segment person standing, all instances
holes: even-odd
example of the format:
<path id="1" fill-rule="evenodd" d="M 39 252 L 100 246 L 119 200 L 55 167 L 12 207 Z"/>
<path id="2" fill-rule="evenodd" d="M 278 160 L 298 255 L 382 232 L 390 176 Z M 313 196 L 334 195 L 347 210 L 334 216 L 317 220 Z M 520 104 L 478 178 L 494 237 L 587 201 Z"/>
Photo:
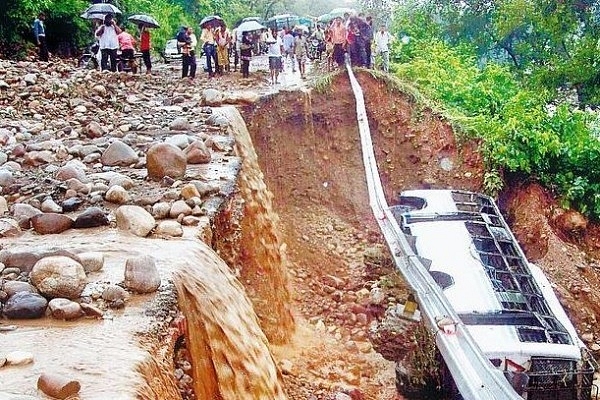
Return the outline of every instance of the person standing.
<path id="1" fill-rule="evenodd" d="M 331 27 L 331 36 L 333 44 L 333 58 L 340 68 L 343 66 L 345 59 L 345 49 L 347 32 L 345 27 L 340 17 L 337 17 Z"/>
<path id="2" fill-rule="evenodd" d="M 252 49 L 253 45 L 250 32 L 243 32 L 243 34 L 240 46 L 241 70 L 243 78 L 249 78 L 249 66 L 252 56 Z"/>
<path id="3" fill-rule="evenodd" d="M 202 29 L 201 36 L 201 40 L 203 44 L 203 50 L 206 57 L 206 68 L 210 77 L 214 77 L 215 73 L 219 68 L 216 52 L 216 47 L 215 36 L 213 27 L 208 24 Z M 214 70 L 213 67 L 213 61 L 214 63 Z"/>
<path id="4" fill-rule="evenodd" d="M 149 28 L 144 25 L 140 23 L 139 27 L 140 31 L 140 50 L 142 54 L 142 58 L 146 68 L 146 74 L 151 74 L 152 64 L 151 65 L 150 51 L 151 45 Z"/>
<path id="5" fill-rule="evenodd" d="M 113 14 L 106 14 L 103 24 L 96 31 L 95 35 L 99 40 L 99 48 L 101 52 L 101 67 L 102 71 L 110 69 L 112 72 L 116 72 L 117 64 L 116 66 L 117 50 L 119 47 L 118 34 L 121 34 L 121 29 L 116 25 Z M 110 58 L 110 68 L 108 64 Z"/>
<path id="6" fill-rule="evenodd" d="M 392 41 L 392 37 L 389 33 L 383 24 L 378 31 L 374 36 L 374 41 L 376 48 L 376 54 L 380 56 L 382 61 L 382 70 L 385 72 L 389 72 L 389 45 Z"/>
<path id="7" fill-rule="evenodd" d="M 121 33 L 119 33 L 117 37 L 121 51 L 121 57 L 122 63 L 126 62 L 129 68 L 134 74 L 137 73 L 137 66 L 135 62 L 135 39 L 132 35 L 127 32 L 124 26 L 121 29 Z M 123 68 L 126 67 L 122 64 Z"/>
<path id="8" fill-rule="evenodd" d="M 188 76 L 192 79 L 196 78 L 195 77 L 197 66 L 196 55 L 196 51 L 198 43 L 196 36 L 192 27 L 191 26 L 187 28 L 187 34 L 190 40 L 189 59 L 189 66 L 190 68 Z"/>
<path id="9" fill-rule="evenodd" d="M 231 41 L 231 37 L 229 32 L 226 28 L 222 27 L 221 29 L 217 28 L 215 38 L 217 46 L 217 60 L 219 67 L 219 73 L 221 74 L 226 71 L 229 72 L 230 63 L 229 56 L 229 46 Z"/>
<path id="10" fill-rule="evenodd" d="M 284 53 L 285 62 L 287 63 L 288 56 L 291 59 L 292 72 L 295 72 L 295 65 L 294 48 L 294 44 L 295 38 L 290 28 L 286 28 L 285 33 L 282 40 Z"/>
<path id="11" fill-rule="evenodd" d="M 269 59 L 269 65 L 271 80 L 271 84 L 277 84 L 279 74 L 282 69 L 282 60 L 281 60 L 283 49 L 283 45 L 282 40 L 276 33 L 275 36 L 271 35 L 268 36 L 266 42 L 268 46 L 267 52 Z"/>
<path id="12" fill-rule="evenodd" d="M 49 54 L 47 46 L 46 37 L 45 27 L 44 22 L 46 17 L 44 12 L 40 12 L 38 16 L 34 21 L 33 26 L 33 32 L 37 45 L 39 49 L 39 60 L 45 62 L 49 61 Z"/>
<path id="13" fill-rule="evenodd" d="M 365 38 L 366 66 L 368 68 L 372 68 L 373 64 L 372 45 L 374 34 L 373 20 L 370 15 L 366 17 L 366 22 L 367 26 L 364 27 L 363 37 Z"/>
<path id="14" fill-rule="evenodd" d="M 304 34 L 303 29 L 299 29 L 295 38 L 294 45 L 294 55 L 298 63 L 300 75 L 303 80 L 305 77 L 306 62 L 308 50 L 307 40 Z"/>

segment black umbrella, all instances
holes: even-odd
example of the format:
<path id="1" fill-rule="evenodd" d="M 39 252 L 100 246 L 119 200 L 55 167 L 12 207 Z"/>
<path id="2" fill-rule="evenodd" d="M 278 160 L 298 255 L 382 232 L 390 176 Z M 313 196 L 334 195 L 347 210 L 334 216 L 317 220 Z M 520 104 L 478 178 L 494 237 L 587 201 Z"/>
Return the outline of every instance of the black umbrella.
<path id="1" fill-rule="evenodd" d="M 213 16 L 208 16 L 203 18 L 200 23 L 200 27 L 204 28 L 208 26 L 218 26 L 216 25 L 224 26 L 225 24 L 224 20 L 220 17 L 216 15 L 211 15 Z"/>
<path id="2" fill-rule="evenodd" d="M 158 28 L 159 26 L 158 22 L 152 17 L 148 15 L 140 14 L 136 14 L 138 15 L 132 15 L 127 19 L 139 25 L 144 25 L 150 28 Z"/>

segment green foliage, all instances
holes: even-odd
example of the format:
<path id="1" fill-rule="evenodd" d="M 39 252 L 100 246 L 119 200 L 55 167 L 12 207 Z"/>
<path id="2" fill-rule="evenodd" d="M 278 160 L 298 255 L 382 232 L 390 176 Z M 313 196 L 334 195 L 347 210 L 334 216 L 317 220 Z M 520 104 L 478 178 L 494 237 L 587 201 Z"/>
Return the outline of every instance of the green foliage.
<path id="1" fill-rule="evenodd" d="M 564 104 L 556 105 L 551 96 L 552 92 L 541 87 L 534 90 L 526 83 L 522 83 L 506 66 L 490 63 L 481 68 L 477 66 L 476 50 L 471 47 L 462 45 L 453 47 L 435 38 L 410 41 L 410 58 L 395 68 L 398 78 L 416 83 L 420 90 L 447 110 L 446 115 L 451 117 L 481 142 L 481 150 L 488 170 L 484 177 L 484 191 L 495 195 L 504 185 L 500 170 L 519 176 L 529 175 L 560 195 L 564 204 L 596 219 L 600 219 L 600 125 L 597 118 L 587 112 L 575 110 Z"/>

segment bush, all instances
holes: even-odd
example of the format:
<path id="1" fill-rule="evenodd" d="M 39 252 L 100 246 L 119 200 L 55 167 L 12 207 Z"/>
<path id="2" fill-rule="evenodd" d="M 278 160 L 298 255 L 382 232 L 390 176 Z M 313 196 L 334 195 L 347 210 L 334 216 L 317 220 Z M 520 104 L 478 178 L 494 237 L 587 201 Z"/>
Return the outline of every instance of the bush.
<path id="1" fill-rule="evenodd" d="M 517 80 L 506 67 L 495 64 L 489 64 L 481 69 L 477 67 L 475 53 L 467 47 L 451 47 L 438 40 L 412 41 L 410 52 L 413 56 L 402 64 L 394 66 L 396 73 L 400 78 L 412 81 L 428 96 L 437 101 L 468 131 L 482 142 L 481 149 L 488 170 L 486 187 L 496 192 L 502 183 L 497 171 L 513 173 L 519 176 L 530 175 L 560 196 L 565 206 L 574 208 L 594 219 L 600 219 L 600 147 L 598 119 L 589 113 L 573 109 L 564 104 L 557 105 L 550 102 L 551 94 L 542 88 L 529 89 Z"/>

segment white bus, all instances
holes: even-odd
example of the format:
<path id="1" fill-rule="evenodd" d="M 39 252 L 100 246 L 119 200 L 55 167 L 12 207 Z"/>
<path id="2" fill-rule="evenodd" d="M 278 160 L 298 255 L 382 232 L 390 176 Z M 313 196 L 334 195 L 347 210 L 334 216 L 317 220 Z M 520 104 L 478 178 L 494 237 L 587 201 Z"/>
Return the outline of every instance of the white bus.
<path id="1" fill-rule="evenodd" d="M 596 396 L 597 390 L 592 394 L 594 362 L 559 302 L 548 280 L 539 267 L 529 263 L 492 198 L 476 193 L 451 190 L 412 190 L 402 192 L 398 204 L 390 208 L 413 250 L 419 257 L 485 355 L 496 368 L 501 369 L 518 394 L 528 400 L 588 400 Z"/>

